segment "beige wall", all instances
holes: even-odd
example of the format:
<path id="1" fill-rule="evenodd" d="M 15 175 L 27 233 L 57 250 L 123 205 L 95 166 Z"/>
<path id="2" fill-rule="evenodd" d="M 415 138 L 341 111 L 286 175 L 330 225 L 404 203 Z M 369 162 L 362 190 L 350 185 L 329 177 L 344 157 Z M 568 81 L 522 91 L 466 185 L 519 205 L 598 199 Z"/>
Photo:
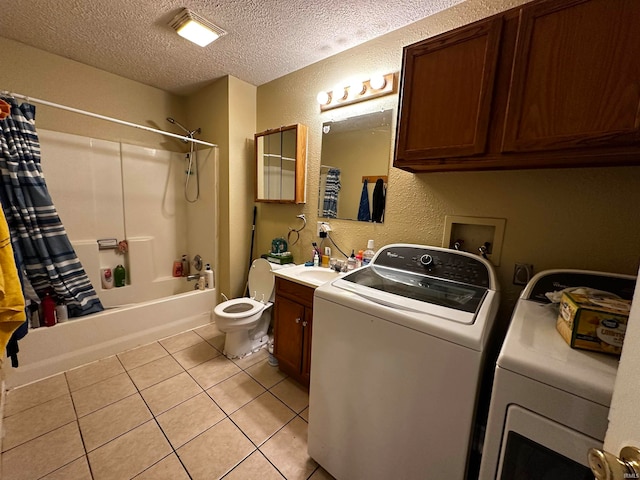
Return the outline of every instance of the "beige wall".
<path id="1" fill-rule="evenodd" d="M 166 121 L 166 117 L 173 117 L 181 123 L 187 123 L 187 112 L 184 98 L 71 60 L 0 37 L 0 90 L 7 90 L 146 126 L 179 133 Z M 36 124 L 39 128 L 109 140 L 177 151 L 185 149 L 183 142 L 168 137 L 37 104 Z"/>
<path id="2" fill-rule="evenodd" d="M 216 245 L 218 259 L 216 273 L 218 290 L 230 298 L 242 295 L 246 281 L 251 234 L 254 167 L 253 136 L 255 132 L 256 104 L 256 87 L 233 77 L 224 77 L 189 97 L 189 117 L 194 125 L 203 125 L 202 139 L 214 139 L 218 146 L 217 178 L 218 186 L 218 229 L 216 238 L 211 239 Z"/>
<path id="3" fill-rule="evenodd" d="M 394 242 L 410 242 L 441 246 L 445 215 L 461 215 L 506 218 L 506 225 L 501 266 L 497 269 L 503 292 L 503 317 L 507 317 L 522 287 L 512 286 L 514 262 L 532 263 L 536 271 L 551 268 L 583 268 L 637 274 L 640 250 L 640 167 L 599 168 L 453 173 L 412 174 L 395 168 L 390 169 L 385 223 L 381 226 L 359 222 L 332 220 L 334 240 L 345 250 L 364 248 L 368 238 L 374 239 L 377 247 Z M 357 75 L 396 72 L 401 69 L 402 47 L 524 2 L 468 0 L 454 8 L 271 82 L 258 88 L 258 130 L 299 122 L 309 126 L 307 194 L 307 205 L 261 205 L 257 228 L 258 248 L 266 252 L 273 237 L 286 235 L 289 225 L 297 226 L 296 214 L 305 213 L 310 224 L 301 234 L 300 243 L 292 248 L 296 262 L 309 260 L 311 242 L 315 240 L 322 123 L 385 108 L 397 108 L 397 94 L 321 113 L 315 100 L 316 92 L 329 89 L 340 80 Z"/>

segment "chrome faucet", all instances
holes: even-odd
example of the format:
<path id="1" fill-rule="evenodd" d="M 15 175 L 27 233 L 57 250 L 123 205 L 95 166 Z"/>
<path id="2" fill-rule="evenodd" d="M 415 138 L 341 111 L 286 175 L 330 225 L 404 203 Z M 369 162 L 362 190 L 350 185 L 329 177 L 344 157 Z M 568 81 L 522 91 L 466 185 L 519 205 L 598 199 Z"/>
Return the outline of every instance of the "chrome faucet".
<path id="1" fill-rule="evenodd" d="M 195 274 L 187 275 L 186 277 L 187 281 L 198 280 L 201 276 L 201 274 L 197 273 L 199 274 Z"/>

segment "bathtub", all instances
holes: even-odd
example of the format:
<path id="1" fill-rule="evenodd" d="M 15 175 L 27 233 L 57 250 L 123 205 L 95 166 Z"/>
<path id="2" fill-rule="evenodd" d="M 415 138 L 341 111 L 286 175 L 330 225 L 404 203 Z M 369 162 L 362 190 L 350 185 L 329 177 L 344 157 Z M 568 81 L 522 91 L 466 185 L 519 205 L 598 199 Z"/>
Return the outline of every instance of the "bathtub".
<path id="1" fill-rule="evenodd" d="M 11 368 L 9 359 L 5 363 L 5 388 L 11 388 L 30 383 L 93 361 L 191 329 L 207 324 L 212 321 L 213 309 L 216 303 L 216 289 L 194 291 L 117 308 L 111 308 L 99 313 L 78 318 L 50 327 L 43 327 L 31 330 L 19 343 L 19 368 Z"/>

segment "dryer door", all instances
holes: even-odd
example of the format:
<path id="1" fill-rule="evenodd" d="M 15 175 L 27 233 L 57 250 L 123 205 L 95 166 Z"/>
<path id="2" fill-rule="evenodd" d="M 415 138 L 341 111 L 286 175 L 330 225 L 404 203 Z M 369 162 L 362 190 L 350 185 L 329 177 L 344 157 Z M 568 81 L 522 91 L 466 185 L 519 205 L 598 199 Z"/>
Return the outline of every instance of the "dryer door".
<path id="1" fill-rule="evenodd" d="M 601 448 L 602 442 L 515 405 L 511 405 L 508 410 L 499 463 L 497 478 L 501 480 L 593 480 L 593 474 L 588 466 L 586 451 L 592 447 Z"/>

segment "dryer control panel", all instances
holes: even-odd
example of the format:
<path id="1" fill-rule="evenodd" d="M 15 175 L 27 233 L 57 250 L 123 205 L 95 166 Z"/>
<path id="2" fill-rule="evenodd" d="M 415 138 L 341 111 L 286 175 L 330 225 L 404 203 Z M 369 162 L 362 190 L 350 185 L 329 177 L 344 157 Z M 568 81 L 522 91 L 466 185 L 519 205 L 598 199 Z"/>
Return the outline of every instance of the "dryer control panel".
<path id="1" fill-rule="evenodd" d="M 445 249 L 435 249 L 419 247 L 401 246 L 390 245 L 381 249 L 373 260 L 371 264 L 402 270 L 421 275 L 425 275 L 467 284 L 489 288 L 489 272 L 487 267 L 480 259 L 474 258 L 471 254 Z"/>

